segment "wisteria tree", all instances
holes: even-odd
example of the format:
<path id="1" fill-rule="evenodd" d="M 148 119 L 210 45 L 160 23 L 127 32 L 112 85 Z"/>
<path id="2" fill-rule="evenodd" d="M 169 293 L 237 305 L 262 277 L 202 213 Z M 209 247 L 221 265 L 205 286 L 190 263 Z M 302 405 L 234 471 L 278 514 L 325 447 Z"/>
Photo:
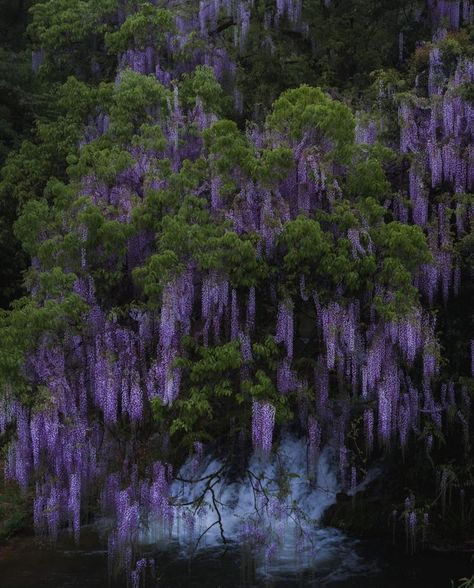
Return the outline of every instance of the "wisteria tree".
<path id="1" fill-rule="evenodd" d="M 30 33 L 35 42 L 34 69 L 51 81 L 55 116 L 39 121 L 33 136 L 6 160 L 1 187 L 2 199 L 11 198 L 17 210 L 14 232 L 31 262 L 24 276 L 26 294 L 0 315 L 0 440 L 5 448 L 5 477 L 31 499 L 35 532 L 55 538 L 66 527 L 79 539 L 82 522 L 102 516 L 112 521 L 108 533 L 110 561 L 127 572 L 135 587 L 154 567 L 140 552 L 139 533 L 158 519 L 163 536 L 183 514 L 170 489 L 183 462 L 193 463 L 191 480 L 205 484 L 195 503 L 207 496 L 219 514 L 213 483 L 254 455 L 265 462 L 284 431 L 291 430 L 307 443 L 309 479 L 324 445 L 334 447 L 341 485 L 352 491 L 374 460 L 420 459 L 433 480 L 433 496 L 397 497 L 412 551 L 449 486 L 472 504 L 472 470 L 462 465 L 472 457 L 472 413 L 474 338 L 471 321 L 474 169 L 473 41 L 468 30 L 474 16 L 471 2 L 427 2 L 424 15 L 410 2 L 398 1 L 393 11 L 406 14 L 394 59 L 404 63 L 401 75 L 379 71 L 372 87 L 376 99 L 349 100 L 329 88 L 344 63 L 324 64 L 324 43 L 313 47 L 313 59 L 319 59 L 313 85 L 302 84 L 307 61 L 278 83 L 249 92 L 259 70 L 276 55 L 274 67 L 282 67 L 281 47 L 288 36 L 297 47 L 311 46 L 324 17 L 333 27 L 342 10 L 334 3 L 286 1 L 147 2 L 50 0 L 33 4 Z M 414 32 L 430 24 L 435 32 L 431 43 L 418 48 L 408 64 Z M 220 456 L 226 467 L 201 479 L 199 473 L 204 453 Z M 262 530 L 249 526 L 243 534 L 254 539 Z M 262 55 L 246 65 L 255 46 Z M 367 62 L 379 64 L 370 50 Z"/>

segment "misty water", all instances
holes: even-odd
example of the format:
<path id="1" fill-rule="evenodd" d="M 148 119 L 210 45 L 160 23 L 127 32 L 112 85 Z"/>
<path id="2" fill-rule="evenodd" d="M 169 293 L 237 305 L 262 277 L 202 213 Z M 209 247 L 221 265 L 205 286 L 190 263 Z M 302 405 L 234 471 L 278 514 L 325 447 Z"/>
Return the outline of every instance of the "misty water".
<path id="1" fill-rule="evenodd" d="M 174 510 L 173 526 L 166 528 L 159 519 L 144 526 L 138 539 L 142 556 L 154 559 L 159 586 L 166 588 L 182 587 L 197 588 L 211 587 L 234 588 L 304 586 L 328 586 L 372 588 L 451 587 L 451 580 L 472 573 L 468 555 L 422 553 L 414 557 L 405 555 L 402 546 L 394 547 L 358 540 L 332 528 L 321 526 L 319 521 L 326 508 L 335 503 L 337 492 L 356 493 L 379 473 L 375 470 L 352 490 L 341 485 L 333 452 L 329 446 L 323 450 L 312 472 L 308 470 L 306 443 L 286 436 L 275 454 L 267 460 L 255 455 L 250 461 L 244 477 L 232 480 L 221 474 L 224 465 L 210 456 L 190 460 L 184 465 L 172 487 Z M 120 588 L 127 583 L 111 576 L 108 571 L 106 531 L 108 521 L 102 520 L 95 525 L 84 528 L 78 545 L 65 533 L 55 545 L 39 539 L 27 538 L 14 540 L 8 547 L 0 549 L 0 588 L 101 588 L 106 584 Z"/>
<path id="2" fill-rule="evenodd" d="M 388 546 L 346 539 L 344 550 L 336 550 L 323 561 L 316 562 L 313 569 L 262 576 L 256 571 L 254 563 L 239 547 L 230 548 L 224 556 L 221 550 L 213 549 L 203 550 L 192 560 L 184 559 L 176 549 L 155 554 L 157 560 L 158 586 L 165 588 L 239 588 L 265 587 L 269 588 L 300 587 L 379 588 L 451 588 L 451 580 L 472 572 L 468 554 L 421 554 L 410 558 Z M 112 588 L 125 588 L 126 583 L 112 580 L 108 577 L 106 548 L 92 530 L 86 530 L 78 547 L 67 538 L 62 538 L 54 548 L 43 542 L 31 539 L 17 539 L 8 548 L 0 550 L 0 588 L 103 588 L 108 585 Z M 358 558 L 356 567 L 351 570 L 344 560 L 346 549 L 350 549 Z M 329 538 L 335 531 L 327 530 Z M 344 570 L 341 576 L 341 562 Z"/>

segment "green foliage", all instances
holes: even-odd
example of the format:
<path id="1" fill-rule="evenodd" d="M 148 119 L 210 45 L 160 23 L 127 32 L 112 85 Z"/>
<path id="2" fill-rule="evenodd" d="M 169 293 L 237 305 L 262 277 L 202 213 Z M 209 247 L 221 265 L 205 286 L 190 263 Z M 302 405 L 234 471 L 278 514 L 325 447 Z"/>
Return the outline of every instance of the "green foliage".
<path id="1" fill-rule="evenodd" d="M 276 182 L 285 178 L 293 166 L 294 164 L 293 152 L 287 147 L 281 146 L 271 149 L 264 149 L 258 161 L 258 166 L 255 174 L 257 178 L 264 186 L 271 187 Z"/>
<path id="2" fill-rule="evenodd" d="M 31 59 L 26 52 L 17 53 L 0 47 L 0 165 L 3 163 L 10 150 L 18 147 L 25 130 L 32 125 L 35 111 L 39 110 L 40 98 L 33 93 L 37 88 L 31 73 Z"/>
<path id="3" fill-rule="evenodd" d="M 220 195 L 227 196 L 232 194 L 235 188 L 235 178 L 243 175 L 258 181 L 264 186 L 269 187 L 274 186 L 277 182 L 285 177 L 294 164 L 291 148 L 285 146 L 263 149 L 259 154 L 240 131 L 234 121 L 226 120 L 219 120 L 210 128 L 205 130 L 203 134 L 204 141 L 209 153 L 211 170 L 220 177 L 223 182 L 220 187 Z"/>
<path id="4" fill-rule="evenodd" d="M 444 71 L 446 75 L 450 75 L 453 71 L 457 64 L 458 59 L 462 54 L 462 48 L 459 40 L 452 36 L 447 36 L 446 38 L 440 41 L 439 45 L 441 52 L 441 57 Z"/>
<path id="5" fill-rule="evenodd" d="M 157 227 L 157 252 L 150 256 L 145 267 L 135 270 L 134 275 L 137 282 L 141 284 L 146 295 L 152 299 L 158 297 L 170 276 L 179 274 L 193 259 L 201 270 L 215 270 L 228 277 L 233 287 L 247 287 L 255 284 L 266 276 L 268 271 L 263 260 L 259 259 L 256 252 L 255 245 L 249 237 L 241 237 L 235 232 L 228 229 L 226 223 L 216 223 L 205 208 L 205 201 L 188 195 L 184 200 L 177 213 L 164 215 Z M 152 198 L 160 195 L 152 194 Z"/>
<path id="6" fill-rule="evenodd" d="M 31 53 L 28 49 L 25 32 L 27 23 L 27 12 L 31 3 L 30 0 L 19 2 L 12 0 L 0 0 L 0 168 L 12 151 L 19 148 L 23 139 L 28 136 L 36 118 L 43 115 L 45 109 L 45 101 L 42 95 L 47 89 L 34 76 L 31 70 Z M 13 199 L 0 197 L 0 308 L 6 308 L 11 300 L 22 295 L 21 274 L 27 264 L 27 259 L 12 231 L 12 226 L 16 218 L 16 203 Z"/>
<path id="7" fill-rule="evenodd" d="M 355 135 L 355 125 L 354 118 L 349 108 L 339 101 L 333 100 L 319 88 L 303 85 L 296 89 L 287 90 L 274 102 L 272 112 L 267 119 L 267 127 L 295 140 L 300 140 L 306 132 L 318 132 L 322 140 L 326 139 L 330 141 L 333 155 L 342 161 L 347 161 L 352 152 Z"/>
<path id="8" fill-rule="evenodd" d="M 126 250 L 126 240 L 130 232 L 130 228 L 126 225 L 114 219 L 107 218 L 96 205 L 90 205 L 78 214 L 78 219 L 87 229 L 87 248 L 96 254 L 99 248 L 102 248 L 104 256 L 108 256 L 112 254 L 120 255 L 124 255 Z M 100 263 L 100 259 L 95 261 Z"/>
<path id="9" fill-rule="evenodd" d="M 195 106 L 198 99 L 200 101 L 205 111 L 217 114 L 221 114 L 224 109 L 225 96 L 222 88 L 216 79 L 213 69 L 207 66 L 199 66 L 190 74 L 185 74 L 180 84 L 180 98 L 183 104 L 189 107 Z"/>
<path id="10" fill-rule="evenodd" d="M 178 273 L 184 270 L 184 266 L 180 265 L 178 258 L 174 252 L 169 250 L 166 250 L 158 254 L 152 254 L 149 258 L 145 267 L 141 268 L 136 268 L 133 273 L 134 279 L 143 289 L 144 294 L 151 300 L 158 300 L 163 289 L 165 280 L 169 278 L 173 271 Z"/>
<path id="11" fill-rule="evenodd" d="M 474 575 L 470 578 L 464 577 L 458 580 L 458 584 L 456 588 L 473 588 L 474 586 Z M 452 583 L 453 588 L 454 588 L 454 583 Z"/>
<path id="12" fill-rule="evenodd" d="M 51 80 L 62 80 L 65 76 L 73 74 L 84 79 L 89 79 L 94 76 L 94 68 L 105 71 L 110 71 L 113 62 L 106 54 L 104 46 L 104 34 L 113 27 L 117 5 L 117 0 L 82 0 L 78 2 L 71 2 L 67 0 L 47 0 L 35 2 L 30 11 L 31 15 L 31 22 L 28 28 L 28 34 L 35 48 L 44 52 L 45 62 L 40 69 L 41 77 Z"/>
<path id="13" fill-rule="evenodd" d="M 68 171 L 72 177 L 79 179 L 89 173 L 94 173 L 97 179 L 110 186 L 117 182 L 119 174 L 123 172 L 133 164 L 133 160 L 130 154 L 125 150 L 115 145 L 112 145 L 106 137 L 101 138 L 85 146 L 81 151 L 79 157 L 72 155 L 68 157 L 69 166 Z"/>
<path id="14" fill-rule="evenodd" d="M 234 189 L 233 174 L 240 170 L 245 174 L 250 176 L 256 168 L 256 161 L 254 151 L 248 140 L 239 130 L 236 123 L 230 120 L 219 120 L 210 128 L 205 130 L 203 134 L 205 145 L 209 152 L 211 169 L 218 175 L 222 177 L 226 183 L 223 187 L 223 192 L 229 192 Z"/>
<path id="15" fill-rule="evenodd" d="M 166 139 L 160 126 L 156 124 L 149 124 L 145 123 L 140 126 L 138 135 L 135 135 L 132 139 L 132 145 L 135 147 L 140 147 L 147 151 L 158 153 L 163 151 L 166 147 L 167 143 Z"/>
<path id="16" fill-rule="evenodd" d="M 253 379 L 243 383 L 243 387 L 248 396 L 255 399 L 271 403 L 276 408 L 275 417 L 276 422 L 280 424 L 291 422 L 294 414 L 290 407 L 290 402 L 291 396 L 287 396 L 280 394 L 277 390 L 274 382 L 270 375 L 263 370 L 257 370 Z"/>
<path id="17" fill-rule="evenodd" d="M 474 105 L 474 83 L 471 83 L 467 82 L 460 85 L 459 90 L 459 94 L 463 100 L 464 100 L 472 105 Z"/>
<path id="18" fill-rule="evenodd" d="M 50 178 L 66 179 L 67 159 L 73 156 L 77 157 L 78 147 L 83 136 L 85 122 L 87 115 L 106 100 L 109 92 L 109 86 L 104 84 L 96 88 L 92 88 L 74 78 L 69 78 L 65 83 L 55 89 L 52 98 L 52 103 L 56 111 L 56 119 L 38 122 L 34 137 L 30 140 L 25 140 L 18 151 L 11 153 L 2 169 L 2 178 L 0 184 L 0 198 L 13 200 L 15 209 L 34 197 L 40 198 Z"/>
<path id="19" fill-rule="evenodd" d="M 271 377 L 266 373 L 262 370 L 258 370 L 255 374 L 254 382 L 248 384 L 248 393 L 253 397 L 259 400 L 263 400 L 265 401 L 273 398 L 277 396 L 277 392 L 273 381 Z"/>
<path id="20" fill-rule="evenodd" d="M 364 0 L 346 0 L 342 2 L 332 2 L 331 6 L 312 0 L 302 0 L 303 18 L 308 27 L 307 33 L 297 29 L 283 17 L 277 29 L 261 27 L 266 14 L 275 9 L 275 2 L 255 2 L 255 16 L 251 19 L 249 32 L 244 50 L 236 54 L 239 76 L 239 86 L 243 92 L 245 115 L 249 118 L 251 113 L 261 120 L 274 99 L 289 88 L 295 88 L 303 82 L 312 85 L 317 85 L 334 94 L 342 93 L 357 103 L 371 84 L 371 73 L 378 70 L 399 67 L 399 34 L 403 31 L 404 53 L 408 57 L 421 41 L 431 39 L 431 30 L 422 19 L 416 18 L 417 3 L 410 0 L 381 0 L 375 3 Z M 232 28 L 229 24 L 223 31 L 223 35 L 228 42 L 232 42 Z M 223 19 L 222 28 L 227 23 Z"/>
<path id="21" fill-rule="evenodd" d="M 361 247 L 368 246 L 370 240 L 376 245 L 376 250 L 354 259 L 349 239 L 343 235 L 351 228 L 359 228 L 359 213 L 357 209 L 351 209 L 348 203 L 341 202 L 330 215 L 320 215 L 325 225 L 329 223 L 332 228 L 335 224 L 342 233 L 338 239 L 334 239 L 333 233 L 324 230 L 318 221 L 304 217 L 300 217 L 285 224 L 280 240 L 283 250 L 283 265 L 288 293 L 293 294 L 297 291 L 299 276 L 304 275 L 308 291 L 316 290 L 323 300 L 333 299 L 334 292 L 338 286 L 344 286 L 346 296 L 371 287 L 370 283 L 376 281 L 385 287 L 388 294 L 386 299 L 377 298 L 378 311 L 387 318 L 406 313 L 417 301 L 417 290 L 412 284 L 414 274 L 422 264 L 428 263 L 431 259 L 425 235 L 419 227 L 406 225 L 398 222 L 380 223 L 366 232 L 362 232 L 360 237 Z"/>
<path id="22" fill-rule="evenodd" d="M 79 247 L 76 233 L 68 230 L 65 222 L 67 214 L 76 194 L 74 186 L 64 184 L 58 180 L 51 178 L 44 191 L 44 199 L 31 200 L 24 205 L 20 214 L 13 226 L 14 232 L 16 236 L 22 244 L 24 251 L 41 262 L 43 268 L 50 269 L 57 265 L 61 265 L 70 268 L 76 268 L 79 255 Z"/>
<path id="23" fill-rule="evenodd" d="M 378 158 L 369 156 L 369 157 L 355 164 L 350 171 L 347 180 L 347 187 L 349 194 L 356 198 L 371 198 L 382 203 L 391 193 L 391 186 L 385 175 L 381 162 Z"/>
<path id="24" fill-rule="evenodd" d="M 286 276 L 286 287 L 290 296 L 297 292 L 300 275 L 305 277 L 306 286 L 309 291 L 317 291 L 324 301 L 331 299 L 335 290 L 339 285 L 343 285 L 350 290 L 357 290 L 359 277 L 357 270 L 357 263 L 352 258 L 349 241 L 345 238 L 334 240 L 333 234 L 323 229 L 318 221 L 304 217 L 300 217 L 285 224 L 280 240 L 284 249 L 283 258 L 283 266 Z"/>
<path id="25" fill-rule="evenodd" d="M 37 277 L 39 285 L 37 296 L 39 300 L 45 300 L 52 297 L 55 299 L 60 299 L 65 292 L 71 292 L 75 281 L 77 280 L 77 275 L 70 273 L 66 273 L 59 267 L 54 267 L 51 271 L 39 273 Z"/>
<path id="26" fill-rule="evenodd" d="M 145 76 L 130 70 L 121 73 L 121 83 L 117 85 L 114 91 L 110 111 L 110 131 L 113 138 L 124 144 L 131 140 L 134 134 L 142 130 L 145 134 L 145 140 L 150 132 L 149 124 L 154 123 L 154 118 L 159 113 L 163 119 L 167 117 L 170 94 L 153 76 Z"/>
<path id="27" fill-rule="evenodd" d="M 403 314 L 409 311 L 417 301 L 418 293 L 416 289 L 412 284 L 412 275 L 424 263 L 428 263 L 431 259 L 425 235 L 420 227 L 406 225 L 396 222 L 392 222 L 372 232 L 374 241 L 380 249 L 382 256 L 381 268 L 379 278 L 380 282 L 387 287 L 392 296 L 387 300 L 376 298 L 377 309 L 383 316 L 390 319 L 399 314 Z"/>
<path id="28" fill-rule="evenodd" d="M 51 214 L 50 210 L 46 202 L 41 200 L 31 200 L 25 206 L 22 214 L 15 223 L 15 231 L 16 235 L 20 240 L 25 251 L 31 256 L 37 255 L 40 244 L 39 238 L 41 234 L 47 232 L 52 223 Z"/>
<path id="29" fill-rule="evenodd" d="M 190 357 L 177 359 L 176 365 L 184 370 L 185 376 L 187 382 L 186 393 L 179 398 L 173 406 L 173 419 L 170 426 L 170 433 L 175 434 L 179 432 L 181 436 L 180 442 L 191 447 L 196 438 L 214 438 L 227 429 L 232 412 L 235 408 L 234 383 L 237 379 L 241 364 L 240 343 L 235 341 L 216 347 L 209 348 L 192 345 Z"/>
<path id="30" fill-rule="evenodd" d="M 277 389 L 275 379 L 275 375 L 280 354 L 280 350 L 273 337 L 268 335 L 262 342 L 257 342 L 252 345 L 254 369 L 254 373 L 250 379 L 242 383 L 242 388 L 241 401 L 253 399 L 272 403 L 276 410 L 276 422 L 282 424 L 291 421 L 294 415 L 290 405 L 294 395 L 282 395 Z"/>
<path id="31" fill-rule="evenodd" d="M 268 274 L 268 269 L 264 261 L 258 257 L 255 247 L 250 239 L 239 236 L 236 232 L 228 230 L 219 235 L 211 237 L 207 240 L 201 254 L 197 256 L 199 267 L 204 270 L 218 270 L 228 277 L 232 287 L 247 287 L 254 286 Z"/>
<path id="32" fill-rule="evenodd" d="M 77 294 L 63 289 L 58 298 L 52 298 L 49 291 L 42 302 L 41 295 L 37 298 L 33 297 L 25 297 L 15 301 L 10 312 L 0 311 L 0 381 L 2 385 L 9 384 L 18 396 L 28 391 L 28 386 L 24 379 L 24 372 L 23 367 L 26 353 L 35 349 L 39 339 L 49 334 L 52 338 L 60 336 L 64 331 L 80 324 L 82 314 L 89 308 Z M 51 277 L 43 276 L 43 284 L 58 286 L 71 285 L 72 277 L 65 278 L 60 269 L 56 270 Z"/>
<path id="33" fill-rule="evenodd" d="M 231 342 L 218 347 L 200 347 L 197 351 L 199 359 L 197 360 L 182 359 L 177 364 L 189 372 L 189 379 L 192 385 L 202 386 L 207 389 L 213 386 L 217 386 L 218 390 L 211 393 L 218 395 L 228 395 L 227 387 L 221 388 L 222 377 L 229 372 L 234 372 L 239 369 L 242 361 L 240 353 L 240 342 Z"/>
<path id="34" fill-rule="evenodd" d="M 310 21 L 310 34 L 319 41 L 314 54 L 314 62 L 319 71 L 318 84 L 322 83 L 331 88 L 345 89 L 354 96 L 369 85 L 371 72 L 381 69 L 399 66 L 399 34 L 403 31 L 404 51 L 405 55 L 411 54 L 421 40 L 431 38 L 431 30 L 423 20 L 416 18 L 416 12 L 420 6 L 410 0 L 381 0 L 374 4 L 365 0 L 347 0 L 342 3 L 334 3 L 328 8 L 322 3 L 307 0 L 303 3 L 306 18 Z"/>
<path id="35" fill-rule="evenodd" d="M 84 0 L 72 3 L 67 0 L 48 0 L 44 2 L 38 2 L 31 9 L 32 21 L 28 31 L 38 46 L 47 49 L 56 50 L 63 47 L 73 45 L 89 39 L 94 34 L 103 27 L 103 22 L 105 18 L 113 13 L 117 6 L 116 0 Z"/>
<path id="36" fill-rule="evenodd" d="M 105 34 L 105 39 L 107 46 L 109 52 L 115 54 L 126 51 L 132 46 L 138 49 L 144 49 L 148 46 L 157 46 L 164 45 L 164 33 L 171 31 L 174 27 L 174 21 L 173 14 L 168 10 L 157 7 L 150 2 L 144 2 L 139 10 L 128 16 L 118 30 L 114 32 L 109 32 Z"/>
<path id="37" fill-rule="evenodd" d="M 287 223 L 284 228 L 280 240 L 286 249 L 286 253 L 283 258 L 284 267 L 288 275 L 295 278 L 300 275 L 311 276 L 313 280 L 317 283 L 319 282 L 319 277 L 324 275 L 328 267 L 327 263 L 331 253 L 332 245 L 330 236 L 323 231 L 319 222 L 305 217 L 300 216 L 296 219 Z"/>
<path id="38" fill-rule="evenodd" d="M 257 364 L 261 363 L 262 364 L 271 368 L 272 369 L 276 368 L 278 355 L 278 346 L 272 336 L 267 336 L 264 341 L 260 342 L 255 342 L 252 347 L 252 348 Z"/>
<path id="39" fill-rule="evenodd" d="M 379 245 L 386 257 L 399 261 L 409 272 L 414 272 L 422 263 L 427 263 L 431 260 L 431 256 L 429 252 L 426 237 L 421 228 L 415 225 L 408 225 L 397 222 L 391 222 L 381 227 L 376 231 L 373 232 L 375 242 Z"/>

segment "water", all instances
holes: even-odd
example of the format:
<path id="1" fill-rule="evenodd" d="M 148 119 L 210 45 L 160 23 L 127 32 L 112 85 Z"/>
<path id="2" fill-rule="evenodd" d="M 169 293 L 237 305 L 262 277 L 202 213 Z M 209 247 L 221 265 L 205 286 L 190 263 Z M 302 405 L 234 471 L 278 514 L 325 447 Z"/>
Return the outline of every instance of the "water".
<path id="1" fill-rule="evenodd" d="M 329 446 L 324 449 L 312 471 L 308 471 L 308 463 L 305 442 L 287 436 L 271 459 L 251 458 L 245 477 L 231 479 L 224 474 L 223 464 L 211 457 L 189 460 L 177 476 L 183 480 L 202 480 L 198 482 L 175 481 L 171 490 L 174 513 L 172 528 L 164 528 L 162 521 L 150 519 L 141 529 L 140 540 L 143 556 L 155 558 L 160 588 L 340 587 L 346 588 L 451 588 L 451 580 L 474 573 L 467 554 L 424 554 L 409 558 L 390 546 L 358 541 L 333 528 L 321 527 L 318 522 L 325 509 L 335 502 L 337 493 L 344 489 L 339 481 L 337 459 Z M 55 546 L 32 538 L 17 539 L 7 548 L 0 549 L 0 588 L 105 588 L 123 588 L 125 583 L 108 578 L 106 543 L 99 526 L 84 528 L 79 546 L 65 533 Z M 366 479 L 356 490 L 367 484 Z M 194 501 L 201 498 L 198 508 Z"/>
<path id="2" fill-rule="evenodd" d="M 308 471 L 307 445 L 303 440 L 286 435 L 275 453 L 269 459 L 253 456 L 244 475 L 237 479 L 230 479 L 225 475 L 222 463 L 210 457 L 200 460 L 190 459 L 180 471 L 171 491 L 175 507 L 171 535 L 159 520 L 151 520 L 143 527 L 140 537 L 141 544 L 150 550 L 159 546 L 163 551 L 170 549 L 177 552 L 183 558 L 202 558 L 203 549 L 214 554 L 224 543 L 234 552 L 247 551 L 243 569 L 249 566 L 252 574 L 261 581 L 274 582 L 280 579 L 316 573 L 320 579 L 342 580 L 355 574 L 367 576 L 375 572 L 376 567 L 374 563 L 359 556 L 355 548 L 356 543 L 335 529 L 321 528 L 318 523 L 325 510 L 336 501 L 336 495 L 343 489 L 338 479 L 337 461 L 333 450 L 328 446 L 323 450 L 312 471 Z"/>
<path id="3" fill-rule="evenodd" d="M 382 547 L 378 544 L 357 542 L 353 546 L 360 558 L 375 562 L 377 569 L 367 576 L 356 572 L 341 580 L 331 576 L 338 573 L 338 559 L 327 561 L 321 568 L 294 574 L 285 574 L 268 578 L 258 575 L 252 568 L 252 563 L 243 557 L 240 549 L 232 549 L 224 556 L 216 549 L 202 550 L 194 560 L 184 560 L 178 552 L 169 550 L 157 555 L 159 586 L 163 588 L 304 588 L 308 587 L 349 588 L 451 588 L 451 579 L 474 572 L 468 554 L 423 554 L 413 557 L 406 556 L 390 547 Z M 0 548 L 0 588 L 7 588 L 119 588 L 125 588 L 125 583 L 109 581 L 107 577 L 107 555 L 94 529 L 86 529 L 78 547 L 66 537 L 62 537 L 55 548 L 31 538 L 17 539 L 7 548 Z"/>

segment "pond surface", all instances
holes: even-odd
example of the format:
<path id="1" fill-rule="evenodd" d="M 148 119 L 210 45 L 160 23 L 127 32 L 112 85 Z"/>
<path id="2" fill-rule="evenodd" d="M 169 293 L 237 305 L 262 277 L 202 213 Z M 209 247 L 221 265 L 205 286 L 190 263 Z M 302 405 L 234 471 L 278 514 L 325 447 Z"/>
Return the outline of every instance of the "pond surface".
<path id="1" fill-rule="evenodd" d="M 350 570 L 350 565 L 341 565 L 340 554 L 335 553 L 333 558 L 327 558 L 313 569 L 294 574 L 273 570 L 269 576 L 263 571 L 256 572 L 255 562 L 243 556 L 240 548 L 232 548 L 224 555 L 216 549 L 203 550 L 192 560 L 183 559 L 177 552 L 169 551 L 156 555 L 160 588 L 250 588 L 264 587 L 273 588 L 296 587 L 379 588 L 451 588 L 451 579 L 473 574 L 474 568 L 468 554 L 425 553 L 410 558 L 389 548 L 362 542 L 352 542 L 350 547 L 357 552 L 358 559 L 353 561 L 354 569 Z M 78 547 L 67 537 L 61 538 L 56 547 L 32 538 L 15 539 L 9 546 L 0 549 L 0 588 L 120 588 L 125 588 L 125 583 L 109 580 L 107 572 L 107 553 L 94 531 L 86 531 Z"/>
<path id="2" fill-rule="evenodd" d="M 206 480 L 222 469 L 222 464 L 210 457 L 202 463 L 200 472 L 196 473 L 192 462 L 183 466 L 180 478 L 171 488 L 175 509 L 172 526 L 164 532 L 162 522 L 149 517 L 138 535 L 141 557 L 155 560 L 159 588 L 281 588 L 304 587 L 375 588 L 451 588 L 451 581 L 474 573 L 469 554 L 422 553 L 410 558 L 403 553 L 403 546 L 396 548 L 379 543 L 358 541 L 333 528 L 319 526 L 317 522 L 326 508 L 334 503 L 341 488 L 337 479 L 337 468 L 329 446 L 320 455 L 315 473 L 316 484 L 298 473 L 306 471 L 307 459 L 306 442 L 288 436 L 281 443 L 277 458 L 261 461 L 256 458 L 250 461 L 249 468 L 253 476 L 236 480 L 219 479 L 212 487 L 219 500 L 221 524 L 229 547 L 223 554 L 220 528 L 216 523 L 216 512 L 206 493 Z M 112 521 L 98 520 L 97 525 L 83 528 L 80 544 L 76 545 L 67 533 L 62 534 L 56 545 L 32 537 L 18 538 L 0 550 L 0 588 L 126 588 L 126 582 L 109 578 L 105 535 Z M 280 470 L 286 473 L 285 494 L 279 492 Z M 189 526 L 189 504 L 202 504 L 198 513 L 194 512 Z M 257 492 L 253 480 L 258 480 L 262 491 Z M 256 539 L 253 549 L 242 546 Z M 154 588 L 155 584 L 149 581 L 146 588 Z"/>

